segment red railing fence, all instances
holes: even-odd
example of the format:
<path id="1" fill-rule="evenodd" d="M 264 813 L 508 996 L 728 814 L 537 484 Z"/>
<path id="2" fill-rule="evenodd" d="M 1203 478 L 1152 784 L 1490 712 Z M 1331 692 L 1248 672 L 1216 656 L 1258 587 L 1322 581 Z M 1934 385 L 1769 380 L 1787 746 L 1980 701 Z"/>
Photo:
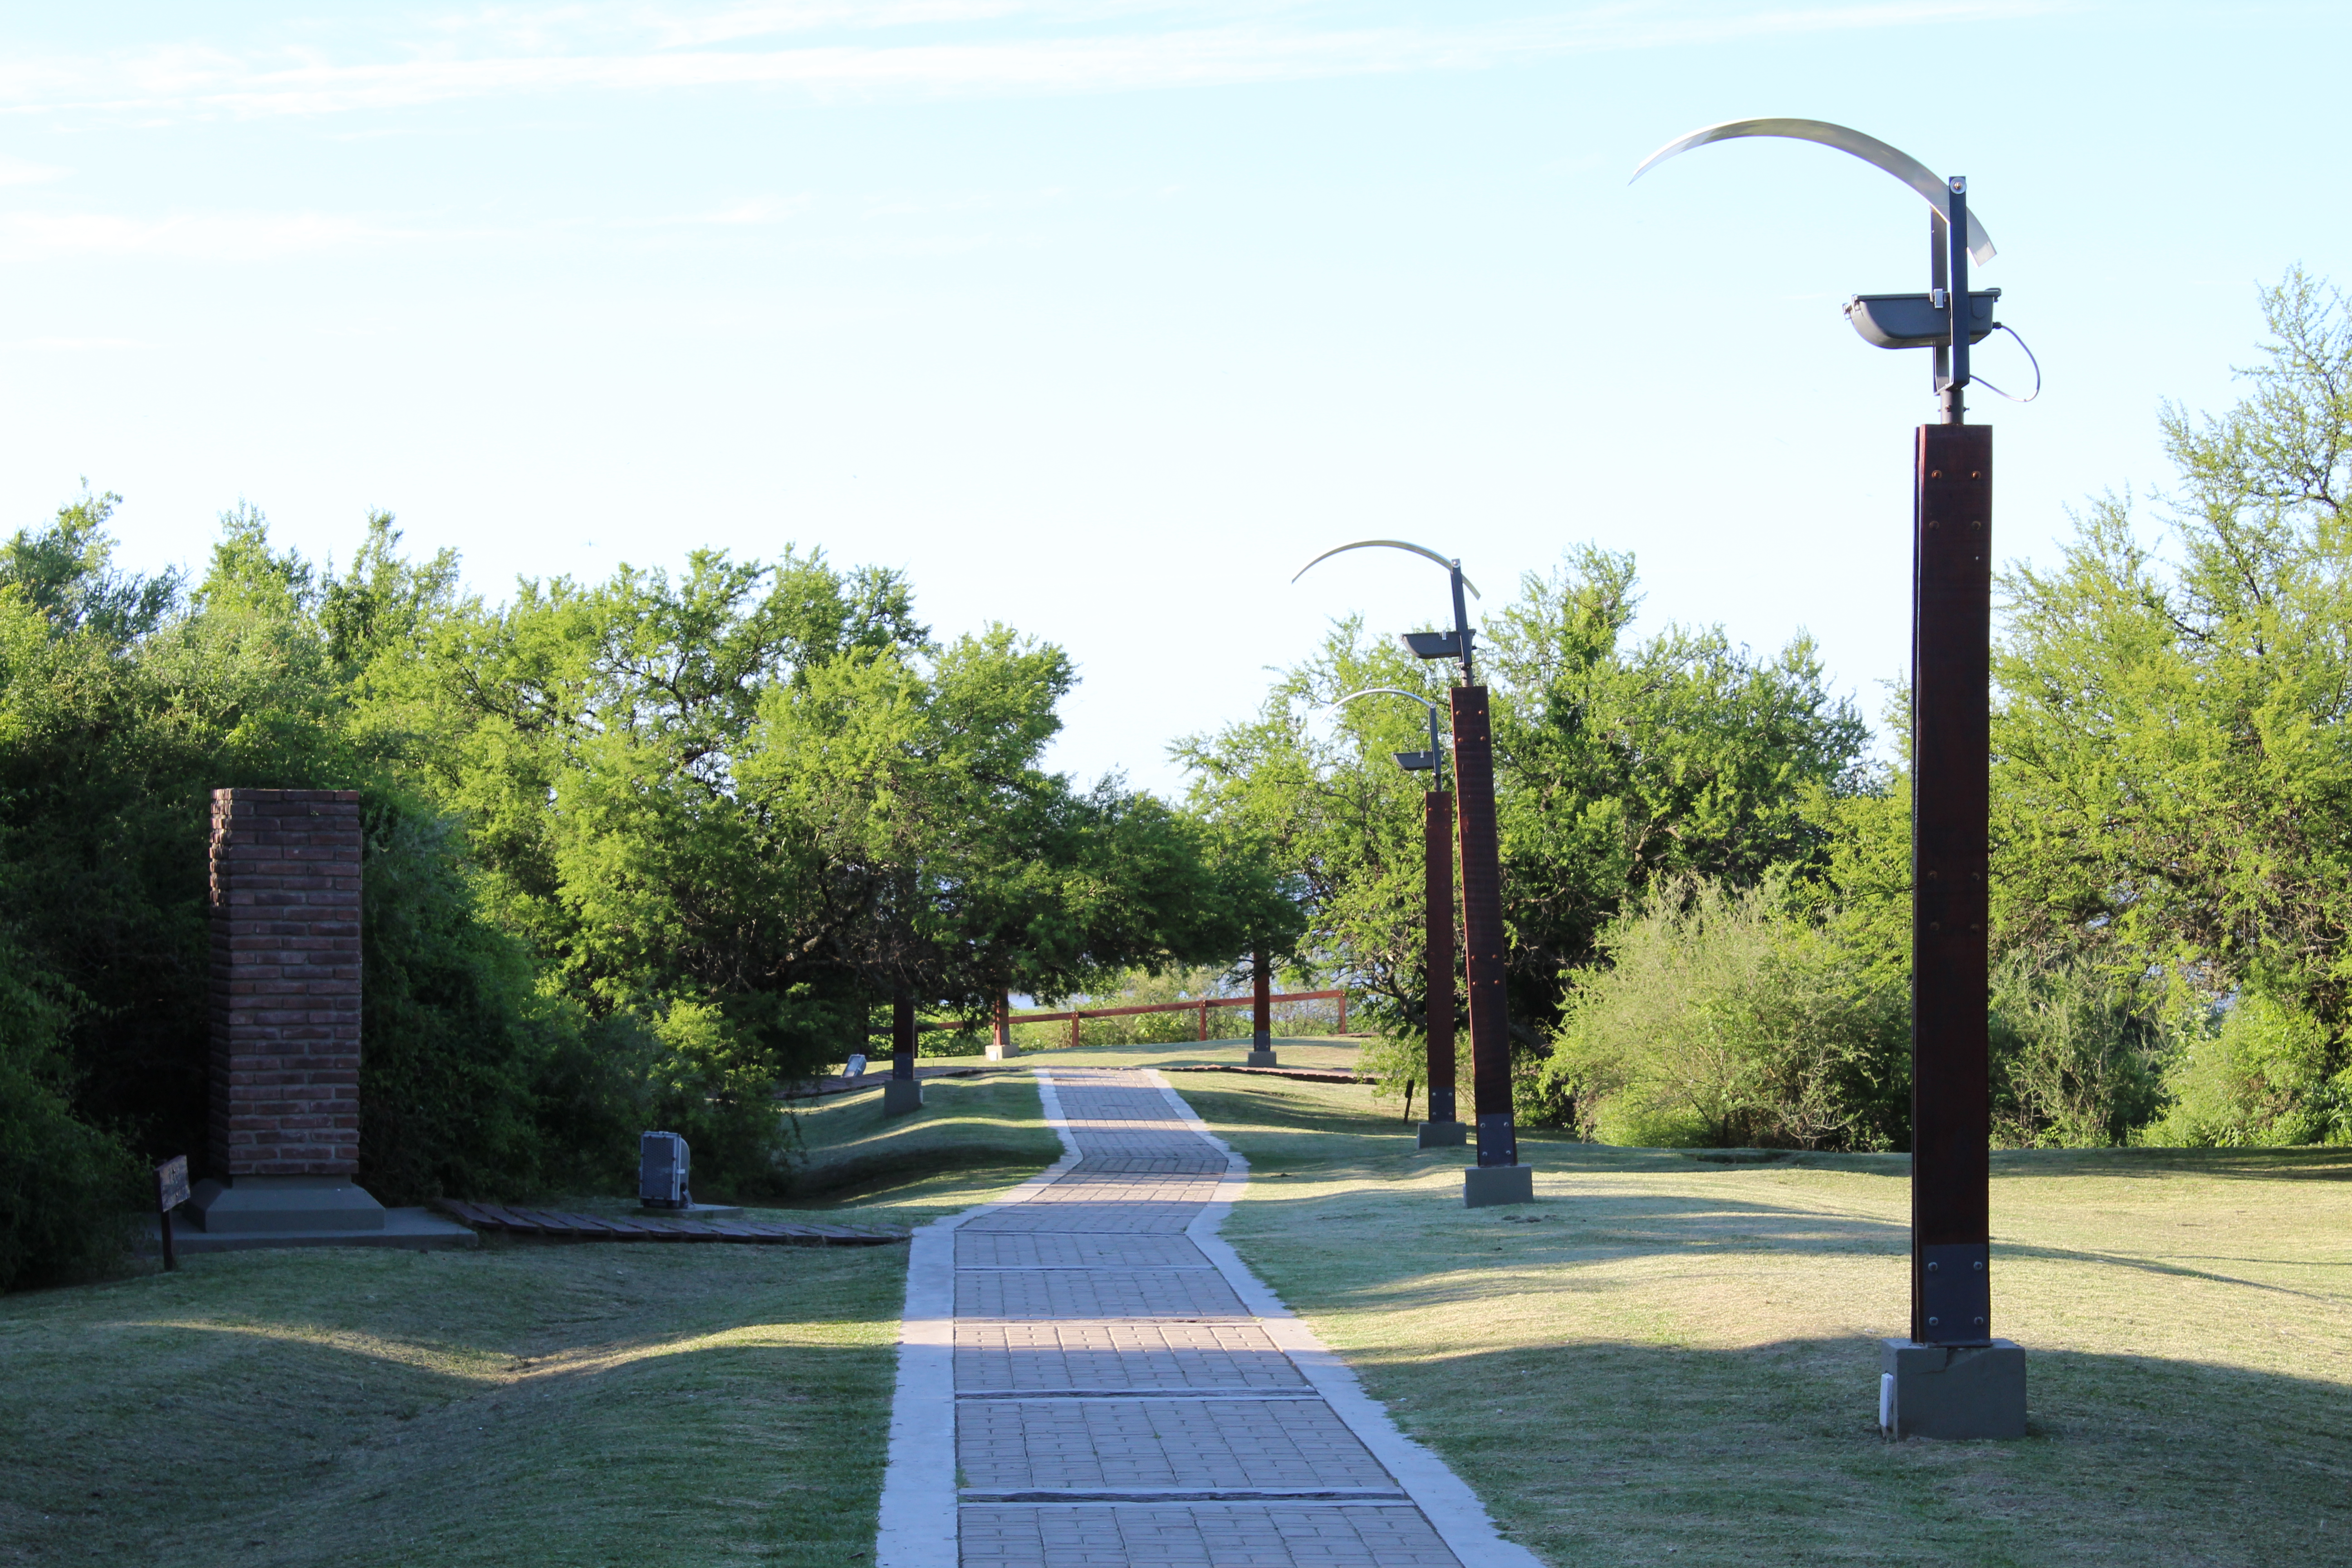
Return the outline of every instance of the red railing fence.
<path id="1" fill-rule="evenodd" d="M 1012 1014 L 1007 1016 L 1009 1026 L 1068 1021 L 1071 1026 L 1070 1046 L 1079 1046 L 1083 1020 L 1173 1012 L 1198 1012 L 1200 1041 L 1207 1041 L 1209 1010 L 1213 1007 L 1238 1007 L 1253 1005 L 1252 995 L 1213 997 L 1170 1003 Z M 1339 1005 L 1335 1034 L 1347 1034 L 1347 993 L 1339 988 L 1307 992 L 1273 994 L 1269 1000 L 1274 1004 L 1336 1000 Z M 924 1032 L 940 1030 L 976 1031 L 989 1026 L 989 1019 L 969 1019 L 919 1023 L 918 1029 Z"/>

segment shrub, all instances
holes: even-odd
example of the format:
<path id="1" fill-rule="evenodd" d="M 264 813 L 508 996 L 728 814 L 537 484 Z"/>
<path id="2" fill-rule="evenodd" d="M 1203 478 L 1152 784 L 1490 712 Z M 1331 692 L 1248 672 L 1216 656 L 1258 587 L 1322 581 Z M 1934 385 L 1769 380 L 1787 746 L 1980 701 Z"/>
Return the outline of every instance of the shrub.
<path id="1" fill-rule="evenodd" d="M 1777 877 L 1742 891 L 1701 879 L 1664 884 L 1605 929 L 1600 942 L 1607 965 L 1586 970 L 1573 985 L 1550 1058 L 1536 1070 L 1554 1094 L 1572 1100 L 1574 1125 L 1604 1142 L 1656 1146 L 1899 1147 L 1907 1143 L 1907 998 L 1822 925 L 1788 909 L 1785 883 Z"/>
<path id="2" fill-rule="evenodd" d="M 0 1292 L 21 1284 L 51 1282 L 95 1274 L 119 1259 L 130 1241 L 131 1220 L 142 1205 L 143 1173 L 131 1151 L 117 1138 L 76 1118 L 58 1086 L 64 1061 L 61 1031 L 65 1010 L 26 984 L 21 953 L 0 951 Z"/>
<path id="3" fill-rule="evenodd" d="M 2292 999 L 2248 989 L 2230 999 L 2209 1026 L 2192 1030 L 2162 1079 L 2171 1101 L 2163 1115 L 2142 1130 L 2134 1142 L 2154 1146 L 2231 1147 L 2352 1143 L 2352 1066 L 2341 1066 L 2328 1028 Z"/>
<path id="4" fill-rule="evenodd" d="M 2006 1146 L 2098 1147 L 2120 1145 L 2156 1112 L 2162 1100 L 2159 1074 L 2165 1047 L 2157 1001 L 2141 980 L 2107 972 L 2084 958 L 2023 949 L 2002 957 L 1992 976 L 1990 1033 L 1993 1142 Z"/>

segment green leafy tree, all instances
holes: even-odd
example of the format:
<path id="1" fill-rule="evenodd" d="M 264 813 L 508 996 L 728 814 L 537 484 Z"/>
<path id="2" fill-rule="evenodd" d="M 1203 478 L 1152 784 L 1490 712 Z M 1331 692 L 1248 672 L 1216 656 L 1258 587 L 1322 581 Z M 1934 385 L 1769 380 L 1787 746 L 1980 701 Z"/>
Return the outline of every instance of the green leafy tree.
<path id="1" fill-rule="evenodd" d="M 2126 500 L 2105 497 L 2083 515 L 2054 568 L 2017 567 L 2005 576 L 2006 631 L 1995 665 L 1996 924 L 2004 940 L 2081 950 L 2124 976 L 2155 968 L 2170 977 L 2172 1017 L 2184 1038 L 2203 1037 L 2244 993 L 2315 1018 L 2326 1044 L 2304 1081 L 2323 1084 L 2343 1070 L 2352 986 L 2352 541 L 2344 510 L 2352 490 L 2352 316 L 2340 296 L 2298 271 L 2263 296 L 2271 337 L 2242 401 L 2221 416 L 2199 419 L 2168 405 L 2162 427 L 2179 482 L 2158 499 L 2167 551 L 2144 540 Z M 2271 1118 L 2316 1135 L 2325 1119 Z"/>

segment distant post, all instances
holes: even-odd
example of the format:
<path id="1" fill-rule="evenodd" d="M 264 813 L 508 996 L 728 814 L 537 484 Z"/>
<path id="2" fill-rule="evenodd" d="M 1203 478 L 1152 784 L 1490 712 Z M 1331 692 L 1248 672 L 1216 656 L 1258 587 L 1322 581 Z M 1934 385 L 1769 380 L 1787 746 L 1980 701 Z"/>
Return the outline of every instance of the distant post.
<path id="1" fill-rule="evenodd" d="M 1454 792 L 1439 789 L 1424 793 L 1426 1086 L 1428 1120 L 1418 1128 L 1418 1148 L 1461 1146 L 1466 1141 L 1456 1110 L 1455 969 L 1454 867 Z"/>
<path id="2" fill-rule="evenodd" d="M 1465 952 L 1465 960 L 1472 1046 L 1478 1167 L 1467 1174 L 1466 1201 L 1472 1204 L 1532 1201 L 1531 1174 L 1518 1165 L 1511 1091 L 1505 931 L 1502 920 L 1498 836 L 1493 781 L 1492 746 L 1487 689 L 1466 684 L 1452 689 Z"/>
<path id="3" fill-rule="evenodd" d="M 992 1042 L 985 1052 L 987 1059 L 1000 1061 L 1016 1058 L 1019 1052 L 1011 1037 L 1009 994 L 1000 990 L 996 996 L 992 1019 Z"/>
<path id="4" fill-rule="evenodd" d="M 901 984 L 894 988 L 892 1006 L 892 1076 L 884 1085 L 883 1108 L 886 1115 L 904 1114 L 920 1109 L 923 1103 L 921 1086 L 916 1075 L 917 1037 L 913 994 L 908 986 Z"/>
<path id="5" fill-rule="evenodd" d="M 1253 1047 L 1246 1058 L 1246 1065 L 1255 1068 L 1271 1068 L 1277 1065 L 1276 1055 L 1271 1045 L 1271 973 L 1266 949 L 1261 945 L 1253 952 Z"/>
<path id="6" fill-rule="evenodd" d="M 1450 577 L 1454 630 L 1402 634 L 1406 647 L 1421 660 L 1458 660 L 1461 680 L 1449 690 L 1454 756 L 1465 974 L 1468 984 L 1478 1163 L 1464 1172 L 1465 1207 L 1534 1202 L 1532 1171 L 1518 1164 L 1510 1078 L 1510 1047 L 1507 997 L 1507 941 L 1502 916 L 1499 856 L 1487 689 L 1475 679 L 1474 630 L 1468 625 L 1465 594 L 1478 594 L 1464 574 L 1460 562 L 1417 544 L 1397 540 L 1368 540 L 1339 546 L 1311 562 L 1297 575 L 1334 554 L 1366 547 L 1394 548 L 1423 556 L 1446 569 Z"/>

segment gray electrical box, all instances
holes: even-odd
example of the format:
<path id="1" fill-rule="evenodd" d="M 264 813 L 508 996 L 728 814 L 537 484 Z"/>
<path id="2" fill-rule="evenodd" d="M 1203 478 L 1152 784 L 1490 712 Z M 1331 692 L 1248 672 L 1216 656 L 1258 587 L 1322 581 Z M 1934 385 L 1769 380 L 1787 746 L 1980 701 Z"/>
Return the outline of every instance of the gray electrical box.
<path id="1" fill-rule="evenodd" d="M 640 1170 L 640 1198 L 645 1206 L 662 1208 L 688 1208 L 693 1204 L 688 1183 L 691 1152 L 684 1137 L 669 1131 L 645 1131 L 641 1136 Z"/>

